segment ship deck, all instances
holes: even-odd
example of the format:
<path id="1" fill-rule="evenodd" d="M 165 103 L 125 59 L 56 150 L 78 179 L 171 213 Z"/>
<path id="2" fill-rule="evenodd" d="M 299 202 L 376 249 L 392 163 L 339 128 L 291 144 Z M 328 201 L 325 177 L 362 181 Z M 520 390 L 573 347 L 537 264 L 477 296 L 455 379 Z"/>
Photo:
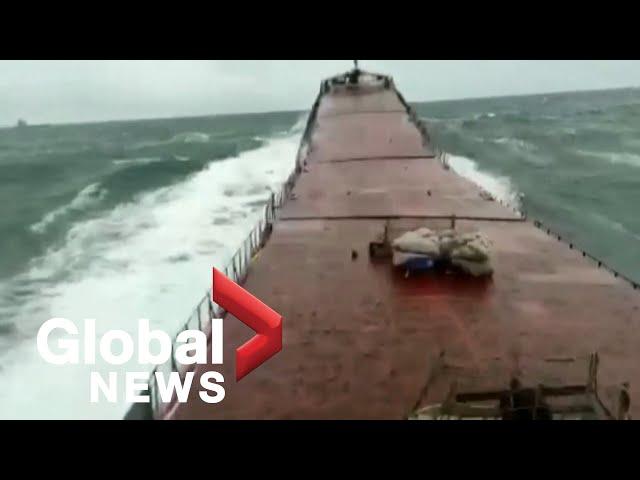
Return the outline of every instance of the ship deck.
<path id="1" fill-rule="evenodd" d="M 575 247 L 548 234 L 507 207 L 481 196 L 479 187 L 442 166 L 414 123 L 394 89 L 341 89 L 322 95 L 305 165 L 265 247 L 251 263 L 244 287 L 283 316 L 283 350 L 239 382 L 235 383 L 235 349 L 255 334 L 235 318 L 225 319 L 225 365 L 198 366 L 196 377 L 211 368 L 225 374 L 226 398 L 216 406 L 202 402 L 194 388 L 188 402 L 177 406 L 167 418 L 186 419 L 406 419 L 414 407 L 443 401 L 455 380 L 460 391 L 503 390 L 515 374 L 529 384 L 560 384 L 585 383 L 587 356 L 596 351 L 600 356 L 599 394 L 613 410 L 622 381 L 634 385 L 640 377 L 640 296 L 630 283 L 599 266 Z M 387 261 L 369 259 L 368 246 L 388 225 L 392 237 L 419 226 L 446 228 L 455 214 L 457 230 L 481 230 L 492 242 L 494 273 L 491 279 L 427 275 L 406 278 Z M 637 418 L 640 407 L 632 403 L 630 413 Z"/>

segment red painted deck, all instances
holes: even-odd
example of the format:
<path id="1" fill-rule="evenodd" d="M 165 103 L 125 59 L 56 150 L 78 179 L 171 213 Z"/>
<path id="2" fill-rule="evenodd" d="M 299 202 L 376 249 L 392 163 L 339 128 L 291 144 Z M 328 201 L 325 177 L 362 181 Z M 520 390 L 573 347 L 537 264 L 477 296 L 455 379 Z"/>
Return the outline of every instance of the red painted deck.
<path id="1" fill-rule="evenodd" d="M 449 170 L 445 170 L 437 159 L 425 157 L 406 159 L 400 157 L 383 159 L 371 159 L 364 161 L 327 162 L 310 160 L 306 170 L 298 179 L 294 192 L 296 197 L 284 206 L 281 218 L 289 220 L 297 218 L 319 217 L 380 216 L 392 217 L 405 216 L 461 216 L 509 219 L 517 219 L 518 215 L 497 203 L 480 198 L 480 189 Z M 317 149 L 314 154 L 317 158 L 325 150 Z"/>
<path id="2" fill-rule="evenodd" d="M 245 287 L 283 316 L 284 350 L 236 384 L 234 352 L 254 334 L 234 318 L 225 322 L 225 364 L 221 371 L 226 378 L 226 397 L 220 405 L 203 404 L 194 388 L 189 402 L 176 408 L 170 418 L 239 419 L 404 419 L 425 391 L 421 404 L 443 401 L 453 379 L 460 383 L 459 390 L 504 389 L 514 373 L 528 382 L 554 384 L 583 383 L 586 379 L 586 356 L 597 350 L 600 355 L 599 393 L 611 408 L 621 382 L 628 381 L 632 388 L 640 378 L 640 295 L 627 283 L 528 222 L 518 220 L 511 210 L 481 198 L 477 187 L 439 165 L 421 138 L 392 89 L 364 92 L 343 92 L 323 96 L 306 168 L 294 188 L 295 198 L 287 202 L 268 243 L 251 265 Z M 457 277 L 419 277 L 406 279 L 386 262 L 372 262 L 367 255 L 367 244 L 384 229 L 385 217 L 389 217 L 392 236 L 417 226 L 446 227 L 449 221 L 431 218 L 453 214 L 471 219 L 456 222 L 459 230 L 480 229 L 493 241 L 494 277 L 490 280 L 474 280 Z M 631 414 L 637 418 L 640 408 L 632 397 Z M 352 249 L 360 254 L 352 261 Z"/>

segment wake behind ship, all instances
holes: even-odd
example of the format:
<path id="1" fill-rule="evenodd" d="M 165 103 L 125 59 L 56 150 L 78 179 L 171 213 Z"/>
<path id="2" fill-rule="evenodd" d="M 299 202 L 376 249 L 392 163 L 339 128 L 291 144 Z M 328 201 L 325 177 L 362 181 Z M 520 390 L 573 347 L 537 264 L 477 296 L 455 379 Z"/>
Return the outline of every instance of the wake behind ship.
<path id="1" fill-rule="evenodd" d="M 264 217 L 224 272 L 283 316 L 283 350 L 228 390 L 223 402 L 214 406 L 203 402 L 193 390 L 187 403 L 160 403 L 151 377 L 151 411 L 137 404 L 127 418 L 186 419 L 305 419 L 574 418 L 621 419 L 639 416 L 640 407 L 632 402 L 631 387 L 639 377 L 640 307 L 637 285 L 547 229 L 543 224 L 500 202 L 447 167 L 446 156 L 436 151 L 423 124 L 397 90 L 392 77 L 355 70 L 323 81 L 308 121 L 294 171 L 281 192 L 268 203 Z M 479 271 L 467 257 L 440 259 L 444 239 L 487 239 L 487 260 Z M 223 376 L 234 379 L 234 349 L 253 336 L 251 330 L 226 313 Z M 208 295 L 196 309 L 197 326 L 207 324 L 201 319 L 224 314 Z M 402 247 L 401 240 L 441 241 L 433 256 Z M 220 366 L 197 365 L 193 384 L 202 373 Z"/>

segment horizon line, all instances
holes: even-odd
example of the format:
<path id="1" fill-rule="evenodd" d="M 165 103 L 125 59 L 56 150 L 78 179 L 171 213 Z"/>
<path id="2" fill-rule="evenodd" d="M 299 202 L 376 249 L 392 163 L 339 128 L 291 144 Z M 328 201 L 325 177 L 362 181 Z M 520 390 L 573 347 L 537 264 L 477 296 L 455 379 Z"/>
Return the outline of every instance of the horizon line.
<path id="1" fill-rule="evenodd" d="M 0 130 L 18 128 L 17 123 L 23 119 L 26 123 L 26 127 L 65 126 L 94 125 L 113 123 L 136 122 L 159 120 L 173 120 L 233 116 L 258 115 L 265 115 L 281 113 L 303 113 L 310 109 L 285 109 L 280 110 L 250 111 L 202 114 L 192 115 L 172 115 L 152 117 L 140 117 L 118 118 L 102 120 L 45 122 L 30 124 L 25 118 L 19 118 L 12 124 L 0 125 Z M 569 94 L 576 93 L 589 93 L 638 89 L 640 86 L 627 86 L 623 87 L 616 87 L 592 89 L 592 88 L 572 90 L 561 90 L 530 93 L 525 93 L 501 95 L 493 95 L 423 100 L 416 101 L 407 99 L 408 103 L 413 104 L 424 104 L 444 102 L 451 102 L 507 98 L 530 97 L 535 96 Z"/>

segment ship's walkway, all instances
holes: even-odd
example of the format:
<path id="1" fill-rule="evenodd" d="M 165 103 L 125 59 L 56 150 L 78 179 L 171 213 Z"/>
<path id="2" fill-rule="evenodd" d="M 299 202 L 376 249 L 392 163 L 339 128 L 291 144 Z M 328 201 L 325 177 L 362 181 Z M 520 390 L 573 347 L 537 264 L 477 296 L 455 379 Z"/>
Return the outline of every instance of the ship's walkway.
<path id="1" fill-rule="evenodd" d="M 640 295 L 625 281 L 600 268 L 578 251 L 520 218 L 513 210 L 482 197 L 478 187 L 445 168 L 434 156 L 393 88 L 363 91 L 342 89 L 325 94 L 320 101 L 306 164 L 265 247 L 250 265 L 244 287 L 283 316 L 283 351 L 236 384 L 235 379 L 235 349 L 254 334 L 233 317 L 225 321 L 225 365 L 211 367 L 225 375 L 227 393 L 223 402 L 212 406 L 201 401 L 194 387 L 189 402 L 173 409 L 170 418 L 252 419 L 327 418 L 406 419 L 414 407 L 443 401 L 455 380 L 459 391 L 501 390 L 515 374 L 525 383 L 559 385 L 585 382 L 585 362 L 595 350 L 600 354 L 599 390 L 603 399 L 614 403 L 620 383 L 640 381 Z M 392 237 L 415 227 L 447 228 L 454 214 L 458 230 L 480 229 L 493 243 L 494 278 L 485 280 L 448 276 L 405 277 L 386 261 L 371 261 L 367 245 L 388 226 Z M 196 377 L 209 367 L 198 368 Z"/>

